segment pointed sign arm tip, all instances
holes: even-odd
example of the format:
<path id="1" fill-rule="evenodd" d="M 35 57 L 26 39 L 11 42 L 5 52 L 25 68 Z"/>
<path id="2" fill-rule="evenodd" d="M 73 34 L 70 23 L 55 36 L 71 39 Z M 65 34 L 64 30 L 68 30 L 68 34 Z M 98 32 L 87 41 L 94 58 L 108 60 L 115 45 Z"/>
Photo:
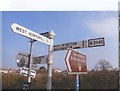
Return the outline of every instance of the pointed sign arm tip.
<path id="1" fill-rule="evenodd" d="M 16 23 L 13 23 L 10 27 L 13 32 L 14 30 L 14 25 L 16 25 Z"/>

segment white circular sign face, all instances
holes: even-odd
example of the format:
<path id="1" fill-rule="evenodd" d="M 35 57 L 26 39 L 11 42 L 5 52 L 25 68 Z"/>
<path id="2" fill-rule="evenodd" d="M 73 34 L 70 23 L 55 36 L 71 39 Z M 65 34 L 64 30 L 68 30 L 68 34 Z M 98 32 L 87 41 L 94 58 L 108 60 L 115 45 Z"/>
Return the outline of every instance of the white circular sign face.
<path id="1" fill-rule="evenodd" d="M 20 53 L 22 52 L 18 53 L 18 55 L 16 57 L 17 66 L 20 67 L 27 66 L 29 58 L 29 54 L 23 53 L 24 52 Z"/>

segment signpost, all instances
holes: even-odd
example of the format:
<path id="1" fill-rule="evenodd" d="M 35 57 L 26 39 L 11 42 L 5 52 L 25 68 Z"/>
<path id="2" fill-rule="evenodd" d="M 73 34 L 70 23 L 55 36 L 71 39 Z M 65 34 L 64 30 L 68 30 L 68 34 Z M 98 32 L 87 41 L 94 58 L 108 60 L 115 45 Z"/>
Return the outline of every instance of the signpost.
<path id="1" fill-rule="evenodd" d="M 58 51 L 67 50 L 69 48 L 75 49 L 82 48 L 97 47 L 100 46 L 104 46 L 105 44 L 104 38 L 102 37 L 100 38 L 90 39 L 76 42 L 70 42 L 62 44 L 58 44 L 53 46 L 53 51 Z"/>
<path id="2" fill-rule="evenodd" d="M 14 32 L 15 32 L 29 38 L 35 40 L 39 41 L 46 44 L 50 45 L 50 39 L 47 38 L 43 36 L 28 29 L 15 23 L 14 22 L 11 26 L 11 27 L 13 31 Z"/>
<path id="3" fill-rule="evenodd" d="M 32 48 L 34 40 L 31 39 L 29 42 L 30 42 L 30 52 L 29 59 L 28 63 L 29 61 L 28 66 L 28 81 L 30 84 L 31 80 L 31 78 L 30 74 L 31 76 L 32 63 Z"/>
<path id="4" fill-rule="evenodd" d="M 53 55 L 52 57 L 53 49 L 53 42 L 55 35 L 55 34 L 52 30 L 49 34 L 50 43 L 51 43 L 48 48 L 48 54 L 47 67 L 47 79 L 46 84 L 47 82 L 46 87 L 46 89 L 49 91 L 51 91 L 52 83 L 52 59 Z"/>
<path id="5" fill-rule="evenodd" d="M 67 53 L 65 57 L 65 61 L 67 68 L 69 74 L 79 74 L 77 73 L 82 74 L 87 74 L 87 67 L 86 56 L 85 55 L 78 52 L 70 48 L 68 48 Z"/>
<path id="6" fill-rule="evenodd" d="M 52 53 L 56 51 L 68 50 L 67 51 L 67 53 L 65 57 L 65 62 L 67 66 L 68 73 L 71 74 L 76 74 L 76 87 L 77 91 L 79 90 L 79 74 L 87 74 L 86 56 L 85 55 L 74 50 L 73 49 L 83 48 L 96 47 L 101 46 L 105 46 L 105 41 L 103 37 L 99 38 L 84 40 L 76 42 L 70 42 L 62 44 L 53 45 L 53 41 L 55 36 L 55 33 L 53 31 L 49 32 L 47 32 L 39 34 L 32 31 L 26 28 L 15 23 L 14 22 L 11 26 L 12 31 L 19 34 L 24 36 L 30 39 L 30 52 L 29 54 L 25 53 L 19 53 L 16 58 L 18 67 L 24 67 L 21 70 L 21 74 L 25 74 L 23 75 L 28 76 L 28 82 L 29 84 L 32 76 L 34 78 L 36 74 L 36 71 L 32 70 L 34 67 L 35 69 L 37 68 L 37 64 L 47 64 L 47 73 L 46 88 L 47 90 L 51 90 L 52 76 Z M 43 43 L 48 45 L 48 55 L 41 56 L 35 57 L 33 57 L 32 52 L 32 46 L 34 41 L 39 41 Z"/>
<path id="7" fill-rule="evenodd" d="M 65 61 L 67 68 L 69 74 L 76 74 L 76 91 L 79 91 L 79 74 L 87 74 L 87 69 L 86 56 L 85 55 L 78 52 L 70 48 L 68 48 L 67 53 L 65 57 Z"/>

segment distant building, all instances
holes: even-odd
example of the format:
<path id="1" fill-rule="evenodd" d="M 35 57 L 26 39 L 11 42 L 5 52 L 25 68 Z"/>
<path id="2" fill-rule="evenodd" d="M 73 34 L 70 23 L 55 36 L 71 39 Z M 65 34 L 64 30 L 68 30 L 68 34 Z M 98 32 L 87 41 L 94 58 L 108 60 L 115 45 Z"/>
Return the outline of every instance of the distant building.
<path id="1" fill-rule="evenodd" d="M 57 68 L 55 68 L 54 67 L 53 72 L 61 73 L 61 70 Z"/>
<path id="2" fill-rule="evenodd" d="M 7 75 L 8 71 L 6 70 L 1 70 L 1 73 L 6 73 Z"/>
<path id="3" fill-rule="evenodd" d="M 15 73 L 17 71 L 15 69 L 7 68 L 1 68 L 0 71 L 0 73 L 6 73 L 4 74 L 11 73 Z"/>

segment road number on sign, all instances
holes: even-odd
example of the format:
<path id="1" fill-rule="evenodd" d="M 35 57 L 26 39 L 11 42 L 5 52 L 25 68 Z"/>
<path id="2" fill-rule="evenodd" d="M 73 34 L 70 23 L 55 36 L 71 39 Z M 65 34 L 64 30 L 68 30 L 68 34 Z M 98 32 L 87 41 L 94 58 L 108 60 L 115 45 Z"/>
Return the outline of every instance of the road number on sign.
<path id="1" fill-rule="evenodd" d="M 103 46 L 105 45 L 104 38 L 98 38 L 94 39 L 89 39 L 88 42 L 88 47 L 92 47 Z"/>

